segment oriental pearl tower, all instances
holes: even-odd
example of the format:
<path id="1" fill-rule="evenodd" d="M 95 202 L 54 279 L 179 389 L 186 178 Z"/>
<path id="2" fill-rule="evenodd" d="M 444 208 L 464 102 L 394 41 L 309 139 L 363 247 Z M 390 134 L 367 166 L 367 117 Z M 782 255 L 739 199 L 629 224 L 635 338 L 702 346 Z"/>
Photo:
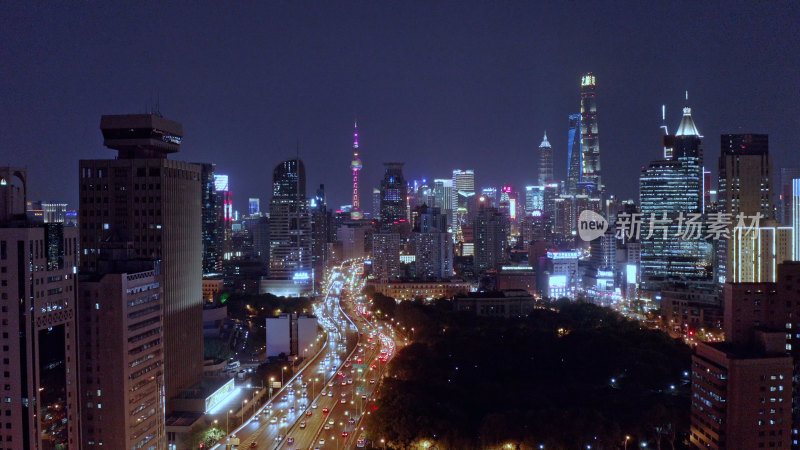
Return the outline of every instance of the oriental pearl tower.
<path id="1" fill-rule="evenodd" d="M 359 220 L 363 217 L 363 213 L 360 207 L 359 188 L 359 172 L 362 168 L 362 163 L 359 157 L 358 148 L 359 148 L 358 141 L 358 128 L 357 121 L 355 121 L 354 130 L 353 157 L 351 164 L 351 168 L 353 177 L 352 208 L 350 215 L 352 220 Z"/>

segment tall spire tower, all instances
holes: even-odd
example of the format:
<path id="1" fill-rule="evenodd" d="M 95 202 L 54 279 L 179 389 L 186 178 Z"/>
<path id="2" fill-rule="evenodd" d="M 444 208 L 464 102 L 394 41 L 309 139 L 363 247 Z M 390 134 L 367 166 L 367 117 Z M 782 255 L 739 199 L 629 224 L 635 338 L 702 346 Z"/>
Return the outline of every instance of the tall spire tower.
<path id="1" fill-rule="evenodd" d="M 357 121 L 356 119 L 354 127 L 353 159 L 351 163 L 351 167 L 353 176 L 352 207 L 351 214 L 351 219 L 358 220 L 363 217 L 363 213 L 360 207 L 359 186 L 359 172 L 362 168 L 362 163 L 359 157 L 358 130 Z"/>
<path id="2" fill-rule="evenodd" d="M 596 80 L 592 73 L 587 73 L 581 77 L 581 166 L 581 182 L 584 190 L 590 193 L 598 193 L 603 191 L 603 186 L 601 180 L 600 152 L 598 134 L 596 100 L 595 96 Z"/>
<path id="3" fill-rule="evenodd" d="M 549 183 L 553 180 L 553 163 L 552 148 L 547 138 L 546 131 L 545 131 L 543 139 L 539 147 L 539 165 L 538 184 L 543 186 Z"/>

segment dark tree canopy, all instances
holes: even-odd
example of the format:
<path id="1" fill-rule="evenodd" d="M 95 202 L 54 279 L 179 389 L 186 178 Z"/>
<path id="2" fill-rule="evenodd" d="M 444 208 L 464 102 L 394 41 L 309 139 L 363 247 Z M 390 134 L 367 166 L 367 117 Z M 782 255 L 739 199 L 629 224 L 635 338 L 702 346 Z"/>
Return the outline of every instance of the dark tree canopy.
<path id="1" fill-rule="evenodd" d="M 369 416 L 368 433 L 374 439 L 384 438 L 397 448 L 427 439 L 439 442 L 446 448 L 482 448 L 516 442 L 523 448 L 537 448 L 542 443 L 548 448 L 618 448 L 625 435 L 631 435 L 637 443 L 677 445 L 680 436 L 688 430 L 689 388 L 685 373 L 690 367 L 690 349 L 661 332 L 644 328 L 609 309 L 585 303 L 559 301 L 534 311 L 528 318 L 512 320 L 490 319 L 452 312 L 446 300 L 427 305 L 419 302 L 404 302 L 396 305 L 394 318 L 408 328 L 415 327 L 414 343 L 398 352 L 382 385 L 377 400 L 378 409 Z"/>

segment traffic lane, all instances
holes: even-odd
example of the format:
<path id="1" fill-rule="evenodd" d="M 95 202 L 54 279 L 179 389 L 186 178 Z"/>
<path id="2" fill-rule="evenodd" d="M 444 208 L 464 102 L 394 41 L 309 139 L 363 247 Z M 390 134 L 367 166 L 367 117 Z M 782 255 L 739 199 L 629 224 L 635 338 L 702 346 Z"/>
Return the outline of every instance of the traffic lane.
<path id="1" fill-rule="evenodd" d="M 362 372 L 361 378 L 355 377 L 352 385 L 347 383 L 348 375 L 350 368 L 344 366 L 341 371 L 344 376 L 336 376 L 327 384 L 322 396 L 317 400 L 318 406 L 317 411 L 322 412 L 318 417 L 316 412 L 312 412 L 312 420 L 306 420 L 306 428 L 293 427 L 288 436 L 294 438 L 293 447 L 286 448 L 307 448 L 320 443 L 316 436 L 330 430 L 323 430 L 326 424 L 330 426 L 327 422 L 334 420 L 334 425 L 345 418 L 352 418 L 355 411 L 349 411 L 347 415 L 340 416 L 338 412 L 342 410 L 342 393 L 348 406 L 357 399 L 353 394 L 357 383 L 367 383 Z M 377 359 L 378 352 L 369 352 L 366 361 Z M 324 414 L 323 409 L 329 407 L 329 414 Z M 355 352 L 354 357 L 361 354 Z M 356 373 L 349 376 L 359 375 Z"/>
<path id="2" fill-rule="evenodd" d="M 271 412 L 264 414 L 265 409 L 261 410 L 258 427 L 246 436 L 242 436 L 241 430 L 238 435 L 242 446 L 245 448 L 255 442 L 260 446 L 266 443 L 275 441 L 278 436 L 285 433 L 285 428 L 298 420 L 301 412 L 305 410 L 303 406 L 302 396 L 298 397 L 297 393 L 293 396 L 289 394 L 288 388 L 270 402 Z M 304 368 L 301 374 L 314 374 L 312 376 L 320 376 L 319 370 L 329 354 L 332 360 L 341 354 L 336 345 L 330 345 L 326 347 L 327 355 L 317 358 Z M 292 389 L 301 388 L 302 384 L 299 380 L 303 378 L 309 378 L 309 375 L 301 375 L 293 382 Z M 333 368 L 322 374 L 324 379 L 333 375 Z M 296 409 L 292 413 L 289 409 L 291 405 Z M 276 423 L 271 423 L 272 416 L 276 418 Z M 282 418 L 286 417 L 285 423 Z"/>

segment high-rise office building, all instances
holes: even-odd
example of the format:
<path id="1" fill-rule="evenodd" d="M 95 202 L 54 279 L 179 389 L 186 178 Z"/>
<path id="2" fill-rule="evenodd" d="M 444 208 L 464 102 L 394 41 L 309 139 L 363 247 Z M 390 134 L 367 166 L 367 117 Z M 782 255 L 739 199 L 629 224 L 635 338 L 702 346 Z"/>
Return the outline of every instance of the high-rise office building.
<path id="1" fill-rule="evenodd" d="M 792 260 L 792 227 L 769 226 L 763 223 L 761 226 L 752 228 L 744 227 L 734 227 L 731 231 L 731 236 L 729 240 L 730 266 L 730 274 L 728 278 L 734 283 L 751 282 L 775 282 L 777 265 Z"/>
<path id="2" fill-rule="evenodd" d="M 356 120 L 354 127 L 353 158 L 351 166 L 353 180 L 352 195 L 352 202 L 351 219 L 358 220 L 364 216 L 360 205 L 359 180 L 359 173 L 363 166 L 359 156 L 358 129 L 357 121 Z"/>
<path id="3" fill-rule="evenodd" d="M 451 225 L 456 241 L 462 241 L 463 237 L 461 228 L 468 219 L 469 205 L 470 200 L 475 196 L 475 189 L 474 170 L 468 169 L 455 169 L 452 173 L 452 183 L 453 189 L 451 213 L 452 214 Z"/>
<path id="4" fill-rule="evenodd" d="M 222 266 L 222 254 L 219 245 L 219 238 L 218 234 L 220 230 L 219 221 L 219 211 L 217 207 L 218 202 L 216 189 L 215 176 L 215 164 L 201 163 L 201 175 L 200 179 L 201 187 L 201 224 L 202 246 L 202 269 L 204 274 L 221 272 Z"/>
<path id="5" fill-rule="evenodd" d="M 373 188 L 372 193 L 372 216 L 373 220 L 380 220 L 381 218 L 380 214 L 381 210 L 381 192 L 379 188 Z"/>
<path id="6" fill-rule="evenodd" d="M 539 186 L 525 186 L 525 215 L 530 215 L 537 211 L 541 212 L 544 208 L 544 194 L 545 185 Z"/>
<path id="7" fill-rule="evenodd" d="M 385 169 L 384 179 L 381 181 L 380 194 L 380 216 L 382 221 L 386 223 L 391 223 L 406 219 L 407 215 L 406 207 L 407 185 L 402 172 L 403 163 L 391 162 L 393 163 L 384 163 Z"/>
<path id="8" fill-rule="evenodd" d="M 777 206 L 777 220 L 784 225 L 792 225 L 792 183 L 793 179 L 800 178 L 800 168 L 781 168 L 779 176 L 779 186 L 775 187 L 776 194 L 775 198 Z"/>
<path id="9" fill-rule="evenodd" d="M 270 221 L 268 217 L 262 216 L 253 220 L 250 225 L 250 231 L 252 238 L 254 256 L 261 262 L 265 272 L 268 272 L 270 257 Z"/>
<path id="10" fill-rule="evenodd" d="M 797 414 L 792 415 L 792 405 L 797 405 L 800 395 L 792 386 L 792 380 L 800 359 L 800 334 L 787 331 L 800 327 L 796 292 L 800 289 L 800 265 L 796 261 L 778 265 L 776 282 L 725 283 L 723 290 L 725 343 L 700 343 L 692 360 L 692 399 L 690 439 L 692 445 L 701 448 L 785 448 L 798 445 L 796 432 L 800 418 Z"/>
<path id="11" fill-rule="evenodd" d="M 792 220 L 791 224 L 793 231 L 793 244 L 792 261 L 800 261 L 800 178 L 792 180 Z"/>
<path id="12" fill-rule="evenodd" d="M 79 285 L 78 330 L 80 354 L 81 448 L 167 449 L 165 431 L 164 364 L 164 309 L 160 262 L 132 258 L 132 243 L 103 243 L 96 273 L 81 273 Z"/>
<path id="13" fill-rule="evenodd" d="M 324 185 L 320 185 L 311 201 L 311 205 L 312 256 L 313 278 L 315 292 L 318 292 L 325 277 L 325 271 L 327 266 L 328 254 L 329 229 L 331 220 L 327 207 Z"/>
<path id="14" fill-rule="evenodd" d="M 303 162 L 298 158 L 284 160 L 276 166 L 273 172 L 273 194 L 270 204 L 270 263 L 269 278 L 276 280 L 292 280 L 308 284 L 300 291 L 307 291 L 310 287 L 312 276 L 312 227 L 310 210 L 306 194 L 306 176 Z"/>
<path id="15" fill-rule="evenodd" d="M 719 163 L 718 210 L 735 218 L 740 214 L 750 217 L 760 213 L 762 219 L 773 219 L 772 176 L 771 160 L 768 150 L 768 136 L 764 134 L 722 134 L 721 139 L 721 153 Z M 722 239 L 718 249 L 719 273 L 727 279 L 734 277 L 733 269 L 735 249 L 731 247 L 731 239 Z M 737 267 L 737 274 L 742 266 Z"/>
<path id="16" fill-rule="evenodd" d="M 592 194 L 602 192 L 600 155 L 596 101 L 596 78 L 591 72 L 582 76 L 581 81 L 581 119 L 580 123 L 581 135 L 581 176 L 579 182 L 582 186 L 581 191 Z"/>
<path id="17" fill-rule="evenodd" d="M 568 153 L 566 191 L 567 194 L 577 194 L 578 184 L 582 182 L 582 168 L 581 131 L 581 114 L 571 114 L 569 118 L 568 143 L 567 147 Z"/>
<path id="18" fill-rule="evenodd" d="M 250 198 L 248 199 L 249 211 L 249 215 L 252 216 L 256 216 L 261 214 L 260 205 L 260 198 Z"/>
<path id="19" fill-rule="evenodd" d="M 692 358 L 692 393 L 690 439 L 693 448 L 713 449 L 717 450 L 726 449 L 790 448 L 792 409 L 792 358 L 787 356 L 783 348 L 784 342 L 779 340 L 780 332 L 767 333 L 761 332 L 762 338 L 760 345 L 737 345 L 729 342 L 715 343 L 699 343 Z"/>
<path id="20" fill-rule="evenodd" d="M 167 159 L 168 155 L 179 151 L 182 134 L 181 124 L 153 114 L 103 116 L 100 123 L 106 147 L 119 151 L 116 159 L 80 160 L 80 174 L 81 272 L 97 272 L 104 242 L 111 240 L 133 242 L 133 256 L 162 261 L 164 304 L 164 380 L 168 415 L 172 410 L 171 401 L 182 391 L 201 382 L 203 371 L 202 281 L 201 182 L 202 168 L 195 164 Z"/>
<path id="21" fill-rule="evenodd" d="M 217 232 L 218 244 L 222 261 L 227 261 L 232 259 L 232 246 L 233 232 L 232 227 L 234 218 L 233 215 L 233 197 L 229 182 L 229 175 L 215 174 L 214 177 L 216 197 L 217 196 L 215 204 L 217 209 L 217 224 L 218 228 Z"/>
<path id="22" fill-rule="evenodd" d="M 714 283 L 714 248 L 712 243 L 705 239 L 706 229 L 698 231 L 700 237 L 690 236 L 686 239 L 675 239 L 687 230 L 688 225 L 678 225 L 680 215 L 687 219 L 690 214 L 703 214 L 703 178 L 701 137 L 691 115 L 691 109 L 686 107 L 676 135 L 671 137 L 672 159 L 652 161 L 640 174 L 640 205 L 645 224 L 642 228 L 643 237 L 650 234 L 649 225 L 654 223 L 650 215 L 668 225 L 666 239 L 662 228 L 654 228 L 650 238 L 642 239 L 641 274 L 644 290 L 658 290 L 663 282 L 678 279 L 693 282 Z"/>
<path id="23" fill-rule="evenodd" d="M 544 134 L 543 140 L 540 145 L 538 151 L 539 161 L 538 184 L 543 186 L 553 181 L 553 157 L 552 148 L 547 138 L 546 131 Z"/>
<path id="24" fill-rule="evenodd" d="M 453 216 L 450 212 L 452 207 L 453 189 L 452 179 L 434 179 L 433 191 L 434 201 L 431 206 L 439 208 L 442 213 L 449 215 L 448 224 L 451 224 L 450 219 Z"/>
<path id="25" fill-rule="evenodd" d="M 372 234 L 372 273 L 379 282 L 385 282 L 391 280 L 397 279 L 401 276 L 400 269 L 400 259 L 401 239 L 399 233 L 387 230 Z"/>
<path id="26" fill-rule="evenodd" d="M 486 198 L 478 198 L 478 209 L 474 223 L 474 266 L 477 274 L 495 268 L 506 260 L 506 251 L 509 227 L 508 217 L 497 210 L 486 205 Z"/>
<path id="27" fill-rule="evenodd" d="M 26 220 L 26 200 L 28 181 L 26 170 L 12 167 L 0 167 L 0 298 L 3 304 L 1 341 L 4 348 L 0 369 L 4 375 L 3 401 L 0 405 L 0 414 L 5 425 L 0 429 L 0 447 L 11 449 L 35 449 L 80 448 L 77 366 L 76 297 L 76 283 L 75 274 L 78 262 L 78 229 L 61 223 L 33 224 Z"/>
<path id="28" fill-rule="evenodd" d="M 430 279 L 449 279 L 453 273 L 453 239 L 447 231 L 447 216 L 441 213 L 440 208 L 423 206 L 418 209 L 418 218 L 412 234 L 415 257 L 415 270 L 417 278 Z"/>
<path id="29" fill-rule="evenodd" d="M 772 166 L 768 148 L 768 134 L 722 134 L 721 139 L 721 155 L 719 159 L 719 177 L 718 200 L 721 211 L 735 215 L 741 213 L 750 216 L 759 213 L 766 219 L 772 219 L 773 213 L 772 182 Z"/>

